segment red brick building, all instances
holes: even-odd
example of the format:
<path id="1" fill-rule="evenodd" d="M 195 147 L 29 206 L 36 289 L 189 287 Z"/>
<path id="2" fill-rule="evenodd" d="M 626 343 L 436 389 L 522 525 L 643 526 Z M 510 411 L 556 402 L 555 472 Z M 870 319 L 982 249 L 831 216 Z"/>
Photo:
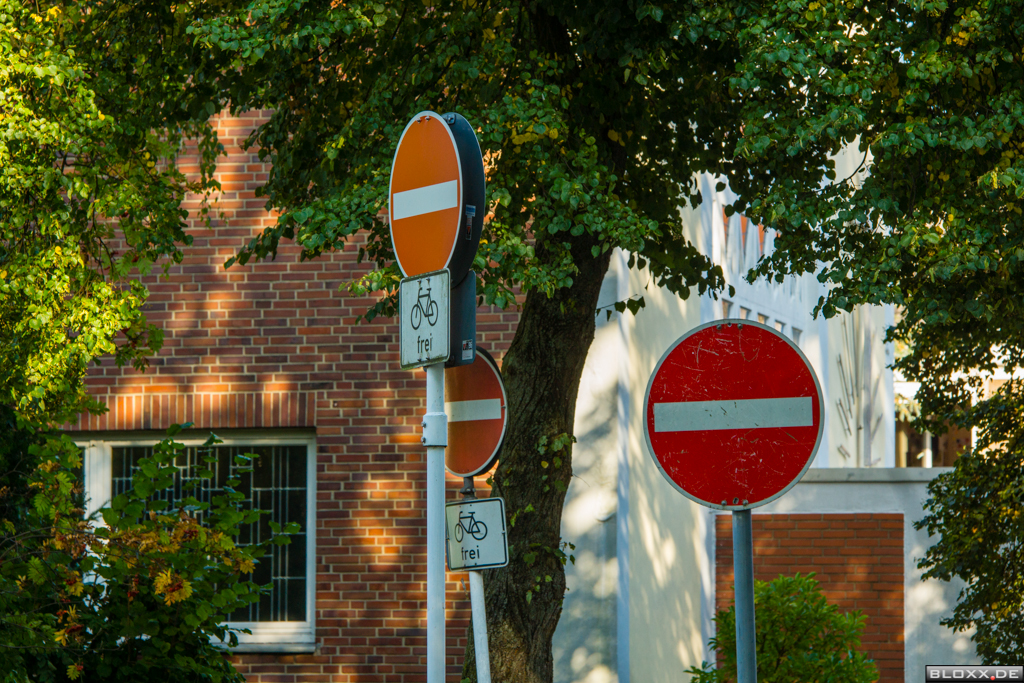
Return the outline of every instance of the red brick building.
<path id="1" fill-rule="evenodd" d="M 844 611 L 858 610 L 866 616 L 866 622 L 861 642 L 864 654 L 874 660 L 882 682 L 904 681 L 904 595 L 903 591 L 904 521 L 902 514 L 756 514 L 752 515 L 755 580 L 769 581 L 781 575 L 806 574 L 813 573 L 828 601 Z M 729 515 L 718 515 L 715 520 L 716 543 L 715 568 L 717 610 L 728 609 L 733 599 L 733 553 L 731 520 Z"/>
<path id="2" fill-rule="evenodd" d="M 358 323 L 357 319 L 374 301 L 349 295 L 338 288 L 369 267 L 356 264 L 357 240 L 342 252 L 303 262 L 294 243 L 282 243 L 277 259 L 224 269 L 224 262 L 275 219 L 253 193 L 267 178 L 267 168 L 254 153 L 242 153 L 239 147 L 259 116 L 219 120 L 219 135 L 230 155 L 221 162 L 218 175 L 223 189 L 215 205 L 224 215 L 209 229 L 193 224 L 194 241 L 181 264 L 172 266 L 167 277 L 154 274 L 143 279 L 151 292 L 146 315 L 167 332 L 163 347 L 143 374 L 106 362 L 89 372 L 89 390 L 109 406 L 106 415 L 84 418 L 71 429 L 88 448 L 89 488 L 96 505 L 118 483 L 120 461 L 136 448 L 152 444 L 170 424 L 192 422 L 196 427 L 183 435 L 189 444 L 213 431 L 229 445 L 300 450 L 280 457 L 302 460 L 308 451 L 310 518 L 314 543 L 298 538 L 316 566 L 278 583 L 303 584 L 311 609 L 301 615 L 306 627 L 271 630 L 242 649 L 260 651 L 236 656 L 237 665 L 252 681 L 415 681 L 425 677 L 425 465 L 418 432 L 425 388 L 424 373 L 399 369 L 397 325 L 387 319 Z M 448 647 L 451 677 L 458 680 L 468 621 L 468 589 L 452 574 L 448 586 Z M 478 319 L 478 343 L 499 358 L 514 334 L 517 313 L 480 309 Z M 302 606 L 291 587 L 288 600 Z M 271 615 L 298 616 L 278 608 Z M 251 624 L 257 636 L 263 624 Z"/>

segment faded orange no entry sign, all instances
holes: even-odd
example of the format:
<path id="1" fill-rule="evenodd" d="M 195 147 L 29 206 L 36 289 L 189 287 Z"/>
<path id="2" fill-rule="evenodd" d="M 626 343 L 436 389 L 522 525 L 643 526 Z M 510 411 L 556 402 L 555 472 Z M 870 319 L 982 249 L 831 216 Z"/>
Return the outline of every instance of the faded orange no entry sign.
<path id="1" fill-rule="evenodd" d="M 451 284 L 457 286 L 469 268 L 476 251 L 483 219 L 484 187 L 482 156 L 472 128 L 464 118 L 456 114 L 441 115 L 425 110 L 414 116 L 403 131 L 393 160 L 389 196 L 389 214 L 392 240 L 397 262 L 403 274 L 410 277 L 447 268 L 452 271 Z"/>
<path id="2" fill-rule="evenodd" d="M 484 473 L 492 467 L 499 453 L 504 437 L 508 419 L 506 394 L 499 370 L 493 358 L 483 349 L 477 348 L 474 362 L 468 365 L 447 369 L 445 373 L 445 411 L 448 416 L 448 444 L 445 455 L 445 464 L 448 471 L 457 476 L 468 477 Z"/>

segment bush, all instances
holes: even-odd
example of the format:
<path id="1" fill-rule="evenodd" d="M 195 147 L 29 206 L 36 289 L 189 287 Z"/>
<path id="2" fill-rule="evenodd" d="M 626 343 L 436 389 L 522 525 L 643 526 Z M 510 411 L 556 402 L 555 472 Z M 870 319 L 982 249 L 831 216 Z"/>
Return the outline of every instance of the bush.
<path id="1" fill-rule="evenodd" d="M 757 676 L 759 683 L 868 683 L 879 677 L 874 663 L 857 650 L 866 618 L 858 612 L 845 614 L 825 599 L 813 574 L 802 576 L 780 577 L 770 582 L 755 581 L 755 601 Z M 710 646 L 717 651 L 717 666 L 704 662 L 701 667 L 691 667 L 687 672 L 693 676 L 692 683 L 719 683 L 736 680 L 735 605 L 726 610 L 719 611 L 715 618 L 717 635 L 710 640 Z"/>
<path id="2" fill-rule="evenodd" d="M 199 470 L 198 479 L 177 482 L 184 494 L 170 506 L 160 495 L 177 484 L 175 460 L 185 447 L 170 438 L 180 429 L 176 425 L 148 458 L 141 458 L 127 493 L 117 495 L 101 513 L 103 521 L 83 519 L 80 477 L 82 464 L 78 448 L 65 436 L 51 433 L 28 439 L 27 457 L 37 463 L 17 497 L 10 484 L 1 510 L 12 515 L 0 519 L 0 669 L 4 683 L 83 681 L 116 681 L 242 683 L 244 679 L 225 658 L 217 642 L 238 643 L 234 632 L 223 624 L 234 610 L 259 599 L 262 589 L 248 577 L 271 543 L 287 543 L 287 535 L 278 534 L 269 542 L 241 547 L 234 542 L 241 525 L 257 522 L 262 511 L 247 510 L 242 494 L 233 489 L 240 480 L 233 479 L 206 504 L 192 494 L 213 476 L 210 470 Z M 240 472 L 248 472 L 249 456 L 235 456 Z M 206 448 L 220 442 L 211 435 Z M 297 530 L 290 526 L 278 530 L 286 534 Z M 214 462 L 216 457 L 207 454 L 203 462 Z"/>

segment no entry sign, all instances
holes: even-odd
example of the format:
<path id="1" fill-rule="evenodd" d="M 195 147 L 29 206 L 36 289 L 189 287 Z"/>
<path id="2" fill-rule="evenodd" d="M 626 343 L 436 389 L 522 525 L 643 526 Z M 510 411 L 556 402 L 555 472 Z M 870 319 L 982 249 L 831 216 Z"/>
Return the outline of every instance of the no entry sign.
<path id="1" fill-rule="evenodd" d="M 504 437 L 508 419 L 506 394 L 497 365 L 491 356 L 483 349 L 477 348 L 476 358 L 472 364 L 445 370 L 445 411 L 448 416 L 448 443 L 445 455 L 445 466 L 455 476 L 468 477 L 483 473 L 492 467 L 499 453 Z"/>
<path id="2" fill-rule="evenodd" d="M 722 509 L 743 510 L 762 505 L 780 496 L 802 477 L 818 448 L 823 430 L 821 389 L 816 376 L 804 355 L 789 339 L 770 327 L 744 320 L 723 320 L 697 327 L 676 341 L 659 361 L 648 384 L 644 407 L 644 430 L 647 443 L 661 472 L 681 493 L 706 506 Z"/>
<path id="3" fill-rule="evenodd" d="M 389 215 L 392 241 L 398 265 L 405 276 L 410 277 L 447 268 L 451 272 L 451 286 L 459 285 L 471 265 L 478 246 L 484 213 L 484 176 L 482 156 L 473 128 L 461 115 L 450 113 L 444 116 L 425 110 L 414 116 L 404 129 L 394 156 L 389 189 Z"/>

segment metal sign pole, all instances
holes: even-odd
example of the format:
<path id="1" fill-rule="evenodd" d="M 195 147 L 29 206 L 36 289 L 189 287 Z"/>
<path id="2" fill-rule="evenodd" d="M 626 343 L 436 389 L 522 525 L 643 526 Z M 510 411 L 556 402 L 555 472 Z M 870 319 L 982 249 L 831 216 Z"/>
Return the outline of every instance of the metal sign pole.
<path id="1" fill-rule="evenodd" d="M 426 366 L 426 412 L 423 422 L 423 441 L 427 453 L 427 683 L 445 683 L 445 678 L 445 497 L 445 447 L 447 443 L 447 420 L 444 403 L 444 369 L 443 362 Z"/>
<path id="2" fill-rule="evenodd" d="M 402 133 L 393 160 L 389 183 L 388 219 L 396 263 L 404 276 L 399 288 L 400 332 L 400 364 L 403 369 L 425 366 L 427 378 L 427 405 L 422 424 L 427 463 L 427 683 L 445 683 L 445 475 L 445 450 L 448 434 L 444 397 L 444 364 L 451 359 L 451 331 L 459 332 L 456 344 L 459 353 L 452 366 L 473 362 L 475 352 L 473 279 L 460 293 L 467 301 L 465 316 L 472 325 L 450 325 L 452 285 L 458 286 L 468 276 L 479 245 L 484 213 L 486 181 L 482 155 L 473 127 L 462 115 L 421 111 L 410 119 Z M 461 207 L 454 215 L 441 209 Z"/>
<path id="3" fill-rule="evenodd" d="M 737 683 L 757 683 L 754 596 L 752 526 L 750 509 L 733 511 L 732 517 L 735 597 Z"/>
<path id="4" fill-rule="evenodd" d="M 470 570 L 469 574 L 472 620 L 477 678 L 477 683 L 491 683 L 485 602 L 483 577 L 481 572 Z M 461 491 L 465 499 L 475 499 L 474 477 L 464 477 L 464 485 Z"/>
<path id="5" fill-rule="evenodd" d="M 483 577 L 480 571 L 469 571 L 472 616 L 477 679 L 477 683 L 491 683 L 489 660 L 489 650 L 487 632 Z"/>

